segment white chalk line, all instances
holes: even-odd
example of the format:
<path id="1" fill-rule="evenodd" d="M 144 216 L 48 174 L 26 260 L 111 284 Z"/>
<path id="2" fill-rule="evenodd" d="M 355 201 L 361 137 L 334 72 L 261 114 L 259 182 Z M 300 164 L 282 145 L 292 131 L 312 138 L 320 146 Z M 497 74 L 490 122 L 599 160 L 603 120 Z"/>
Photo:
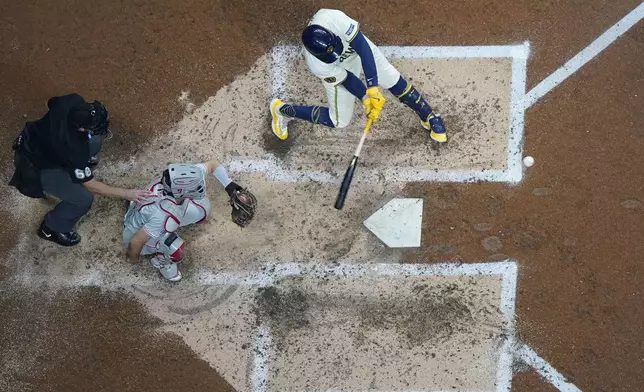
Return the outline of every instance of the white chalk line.
<path id="1" fill-rule="evenodd" d="M 458 264 L 452 263 L 430 264 L 404 264 L 386 263 L 358 264 L 340 263 L 336 264 L 290 263 L 268 264 L 269 273 L 275 277 L 309 276 L 316 277 L 334 276 L 347 277 L 376 276 L 434 276 L 438 277 L 451 276 L 479 276 L 504 275 L 508 269 L 512 268 L 515 262 L 497 262 L 495 263 L 466 263 Z"/>
<path id="2" fill-rule="evenodd" d="M 524 103 L 524 108 L 527 109 L 537 102 L 541 98 L 573 74 L 583 66 L 595 57 L 637 23 L 644 18 L 644 2 L 643 2 L 600 36 L 589 45 L 568 61 L 561 67 L 542 81 L 536 86 L 525 96 Z"/>
<path id="3" fill-rule="evenodd" d="M 526 49 L 525 43 L 521 45 L 499 45 L 477 46 L 407 46 L 403 47 L 399 46 L 379 46 L 384 55 L 391 58 L 527 58 L 529 53 Z"/>
<path id="4" fill-rule="evenodd" d="M 447 390 L 443 389 L 438 390 L 436 389 L 423 389 L 419 390 L 415 389 L 407 389 L 401 390 L 397 389 L 396 392 L 494 392 L 493 390 L 487 389 L 451 389 Z M 385 391 L 381 391 L 372 389 L 358 389 L 336 388 L 329 388 L 325 389 L 308 389 L 303 392 L 392 392 L 389 390 Z"/>
<path id="5" fill-rule="evenodd" d="M 316 277 L 333 276 L 345 277 L 376 276 L 477 276 L 503 275 L 513 268 L 514 262 L 509 262 L 460 264 L 451 263 L 435 264 L 393 264 L 383 263 L 363 264 L 283 263 L 266 263 L 254 270 L 230 272 L 207 270 L 197 270 L 189 280 L 190 284 L 197 286 L 204 285 L 247 285 L 261 287 L 266 287 L 274 284 L 276 280 L 287 277 L 308 276 Z M 149 278 L 128 275 L 125 269 L 113 273 L 96 270 L 84 271 L 80 274 L 60 276 L 46 275 L 35 275 L 27 273 L 20 274 L 15 277 L 14 282 L 20 284 L 31 287 L 38 287 L 44 284 L 60 287 L 76 287 L 95 286 L 109 288 L 122 288 L 136 286 L 158 285 L 163 280 L 152 273 Z"/>
<path id="6" fill-rule="evenodd" d="M 524 140 L 524 121 L 525 111 L 523 107 L 523 101 L 525 93 L 527 81 L 527 60 L 529 52 L 529 45 L 526 41 L 524 48 L 525 56 L 517 57 L 513 58 L 512 65 L 511 90 L 509 121 L 510 127 L 508 142 L 507 178 L 505 182 L 516 184 L 521 183 L 524 172 L 522 163 Z"/>
<path id="7" fill-rule="evenodd" d="M 255 331 L 255 338 L 253 350 L 255 354 L 253 358 L 251 374 L 250 378 L 251 386 L 253 392 L 269 392 L 269 359 L 271 355 L 271 348 L 272 346 L 269 326 L 263 322 Z"/>
<path id="8" fill-rule="evenodd" d="M 457 276 L 491 276 L 500 275 L 502 279 L 500 310 L 504 317 L 505 329 L 504 341 L 501 347 L 497 364 L 496 381 L 496 392 L 507 392 L 511 390 L 512 370 L 514 356 L 511 350 L 514 344 L 514 328 L 517 269 L 516 262 L 512 261 L 505 262 L 462 264 L 449 263 L 433 264 L 396 264 L 386 263 L 364 264 L 310 264 L 290 263 L 268 264 L 264 269 L 267 274 L 272 275 L 272 282 L 283 278 L 304 276 L 321 277 L 334 276 L 338 277 L 393 276 L 397 277 L 418 276 L 446 277 Z M 264 363 L 259 368 L 258 373 L 253 372 L 251 376 L 251 382 L 253 386 L 253 392 L 268 392 L 265 388 L 269 383 L 268 363 Z M 252 363 L 259 363 L 266 360 L 269 350 L 263 351 L 255 350 L 255 356 Z M 439 392 L 444 390 L 426 389 L 413 391 L 422 392 Z M 485 392 L 482 390 L 468 390 L 457 390 L 457 392 Z M 325 389 L 325 391 L 347 391 L 347 389 Z M 263 329 L 258 333 L 262 338 L 267 331 Z M 412 390 L 406 390 L 400 392 L 412 392 Z"/>
<path id="9" fill-rule="evenodd" d="M 272 49 L 271 54 L 272 94 L 273 97 L 283 97 L 285 93 L 286 79 L 287 69 L 292 59 L 301 54 L 303 49 L 301 47 L 293 45 L 277 45 Z"/>
<path id="10" fill-rule="evenodd" d="M 561 392 L 581 392 L 581 390 L 571 383 L 562 375 L 558 372 L 547 362 L 542 358 L 530 347 L 524 344 L 521 344 L 516 347 L 515 355 L 521 360 L 532 367 L 545 379 Z"/>
<path id="11" fill-rule="evenodd" d="M 380 277 L 384 276 L 401 277 L 412 276 L 421 277 L 488 276 L 502 275 L 500 309 L 503 315 L 505 326 L 505 337 L 500 349 L 496 375 L 497 381 L 497 392 L 506 392 L 510 390 L 512 375 L 512 365 L 515 357 L 525 358 L 515 352 L 515 312 L 517 273 L 517 265 L 514 259 L 502 262 L 483 263 L 400 264 L 388 263 L 359 264 L 287 263 L 265 263 L 255 270 L 234 272 L 226 272 L 207 270 L 198 271 L 190 279 L 191 285 L 245 285 L 257 287 L 265 287 L 273 285 L 282 278 L 305 276 L 318 277 L 358 277 L 365 276 Z M 157 286 L 162 289 L 169 287 L 159 278 L 145 278 L 121 274 L 108 275 L 105 271 L 84 271 L 81 275 L 58 277 L 23 274 L 15 277 L 14 282 L 32 287 L 55 286 L 72 288 L 76 287 L 95 286 L 112 289 L 151 286 Z M 255 352 L 250 379 L 254 391 L 267 391 L 268 373 L 267 359 L 271 352 L 267 326 L 260 327 L 256 341 L 263 349 Z M 526 362 L 539 371 L 538 366 L 542 368 L 546 378 L 557 387 L 560 383 L 554 375 L 559 374 L 539 357 L 531 354 Z M 521 345 L 521 353 L 525 353 L 527 346 Z M 560 389 L 564 391 L 577 391 L 577 389 Z M 438 392 L 425 390 L 422 392 Z"/>
<path id="12" fill-rule="evenodd" d="M 388 168 L 383 170 L 374 170 L 361 174 L 361 179 L 368 175 L 377 180 L 378 174 L 384 175 L 387 181 L 394 182 L 499 182 L 513 184 L 519 183 L 523 177 L 523 170 L 522 166 L 524 115 L 522 100 L 525 93 L 527 60 L 530 51 L 529 42 L 518 45 L 486 46 L 385 46 L 379 47 L 387 58 L 512 58 L 511 99 L 507 168 L 502 170 L 434 170 L 409 167 Z M 341 180 L 341 175 L 315 171 L 303 171 L 284 169 L 276 160 L 240 160 L 228 162 L 233 172 L 265 172 L 271 180 L 288 182 L 303 181 L 313 181 L 338 184 Z M 271 53 L 272 92 L 274 97 L 284 97 L 287 73 L 293 58 L 301 54 L 303 50 L 299 45 L 279 45 L 274 47 Z"/>
<path id="13" fill-rule="evenodd" d="M 103 271 L 89 271 L 74 275 L 35 275 L 27 273 L 19 274 L 12 279 L 14 283 L 28 287 L 37 287 L 46 286 L 54 288 L 70 288 L 94 286 L 110 289 L 128 288 L 138 286 L 152 286 L 169 287 L 162 278 L 152 273 L 145 276 L 132 276 L 126 269 L 116 270 L 112 273 Z M 181 283 L 197 286 L 222 285 L 243 285 L 263 287 L 272 285 L 273 278 L 265 274 L 250 271 L 246 273 L 242 272 L 219 272 L 202 270 L 196 272 L 194 276 Z"/>
<path id="14" fill-rule="evenodd" d="M 392 58 L 527 58 L 529 54 L 529 46 L 525 41 L 522 45 L 497 45 L 465 46 L 378 46 L 385 56 Z M 302 47 L 297 45 L 276 45 L 272 51 L 272 56 L 275 64 L 286 64 L 286 60 L 290 57 L 303 53 Z"/>
<path id="15" fill-rule="evenodd" d="M 360 176 L 354 179 L 354 183 L 377 184 L 384 181 L 393 183 L 398 182 L 424 181 L 443 182 L 473 182 L 482 181 L 505 182 L 516 182 L 517 175 L 508 169 L 500 170 L 435 170 L 410 167 L 396 167 L 394 168 L 374 169 L 360 168 Z M 267 159 L 231 160 L 224 162 L 231 173 L 262 173 L 270 180 L 278 182 L 298 182 L 311 181 L 328 184 L 340 184 L 342 179 L 342 173 L 334 173 L 319 171 L 296 170 L 286 169 L 274 158 Z M 518 160 L 520 165 L 521 155 L 520 151 Z M 515 148 L 522 148 L 518 144 Z"/>
<path id="16" fill-rule="evenodd" d="M 503 271 L 503 278 L 501 284 L 501 293 L 500 310 L 504 317 L 505 324 L 503 340 L 499 352 L 499 356 L 496 377 L 497 392 L 507 392 L 511 391 L 513 372 L 514 355 L 512 350 L 515 343 L 515 306 L 516 302 L 517 272 L 517 264 L 513 262 L 507 264 Z"/>

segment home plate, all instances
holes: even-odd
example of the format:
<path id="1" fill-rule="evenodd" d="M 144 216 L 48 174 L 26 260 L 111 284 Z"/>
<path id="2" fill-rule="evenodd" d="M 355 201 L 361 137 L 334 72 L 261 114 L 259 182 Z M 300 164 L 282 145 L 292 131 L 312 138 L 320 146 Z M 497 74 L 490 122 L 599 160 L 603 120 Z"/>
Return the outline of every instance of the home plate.
<path id="1" fill-rule="evenodd" d="M 499 348 L 504 335 L 504 319 L 499 307 L 502 295 L 502 276 L 422 276 L 404 275 L 392 276 L 368 274 L 361 276 L 341 276 L 329 275 L 322 277 L 305 276 L 285 277 L 258 292 L 257 304 L 260 314 L 261 345 L 255 363 L 263 380 L 254 382 L 254 391 L 394 391 L 494 391 L 499 360 Z"/>
<path id="2" fill-rule="evenodd" d="M 396 198 L 389 202 L 364 221 L 364 225 L 389 247 L 393 248 L 406 247 L 419 247 L 421 243 L 421 235 L 423 204 L 423 199 L 417 198 Z"/>

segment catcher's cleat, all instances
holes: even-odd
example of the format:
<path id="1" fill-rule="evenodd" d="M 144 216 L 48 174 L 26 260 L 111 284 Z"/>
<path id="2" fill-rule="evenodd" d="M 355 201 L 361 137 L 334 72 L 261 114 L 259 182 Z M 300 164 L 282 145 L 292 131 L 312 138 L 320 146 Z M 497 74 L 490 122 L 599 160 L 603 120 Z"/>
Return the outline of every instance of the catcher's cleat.
<path id="1" fill-rule="evenodd" d="M 288 130 L 287 125 L 291 118 L 282 114 L 280 110 L 284 104 L 280 99 L 273 99 L 269 106 L 272 118 L 272 128 L 273 132 L 276 136 L 282 140 L 286 140 L 288 137 Z"/>
<path id="2" fill-rule="evenodd" d="M 179 282 L 182 278 L 181 272 L 180 272 L 176 263 L 169 260 L 163 255 L 157 255 L 150 260 L 151 265 L 159 271 L 163 278 L 171 282 Z"/>
<path id="3" fill-rule="evenodd" d="M 421 124 L 426 130 L 430 131 L 430 136 L 435 142 L 443 143 L 447 141 L 447 137 L 445 127 L 440 115 L 436 115 L 432 112 L 428 117 L 427 121 L 422 121 L 421 119 Z"/>

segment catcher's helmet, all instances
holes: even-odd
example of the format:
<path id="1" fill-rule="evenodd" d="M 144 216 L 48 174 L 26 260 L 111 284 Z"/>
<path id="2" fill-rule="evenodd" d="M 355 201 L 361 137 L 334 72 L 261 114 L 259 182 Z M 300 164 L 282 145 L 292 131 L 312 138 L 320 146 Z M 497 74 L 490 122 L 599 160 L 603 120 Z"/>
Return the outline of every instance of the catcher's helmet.
<path id="1" fill-rule="evenodd" d="M 302 41 L 306 49 L 318 59 L 326 63 L 332 63 L 336 61 L 344 50 L 342 40 L 337 36 L 323 27 L 322 26 L 313 24 L 308 26 L 303 30 L 302 37 Z"/>
<path id="2" fill-rule="evenodd" d="M 195 165 L 189 164 L 170 164 L 167 169 L 163 172 L 162 183 L 165 193 L 175 198 L 179 198 L 200 199 L 204 197 L 206 193 L 205 177 L 203 171 Z"/>
<path id="3" fill-rule="evenodd" d="M 95 101 L 92 103 L 88 103 L 84 102 L 71 108 L 68 115 L 68 121 L 73 127 L 86 129 L 93 135 L 103 135 L 109 132 L 109 113 L 105 106 L 100 101 Z"/>

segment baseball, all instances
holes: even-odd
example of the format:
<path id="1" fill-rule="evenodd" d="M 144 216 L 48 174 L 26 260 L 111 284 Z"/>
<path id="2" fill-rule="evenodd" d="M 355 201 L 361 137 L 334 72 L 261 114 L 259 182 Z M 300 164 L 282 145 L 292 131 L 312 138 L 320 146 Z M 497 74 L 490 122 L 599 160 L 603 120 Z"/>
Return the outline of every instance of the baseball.
<path id="1" fill-rule="evenodd" d="M 526 156 L 525 158 L 524 156 L 523 162 L 526 167 L 530 167 L 534 165 L 535 161 L 533 157 L 531 156 Z"/>

